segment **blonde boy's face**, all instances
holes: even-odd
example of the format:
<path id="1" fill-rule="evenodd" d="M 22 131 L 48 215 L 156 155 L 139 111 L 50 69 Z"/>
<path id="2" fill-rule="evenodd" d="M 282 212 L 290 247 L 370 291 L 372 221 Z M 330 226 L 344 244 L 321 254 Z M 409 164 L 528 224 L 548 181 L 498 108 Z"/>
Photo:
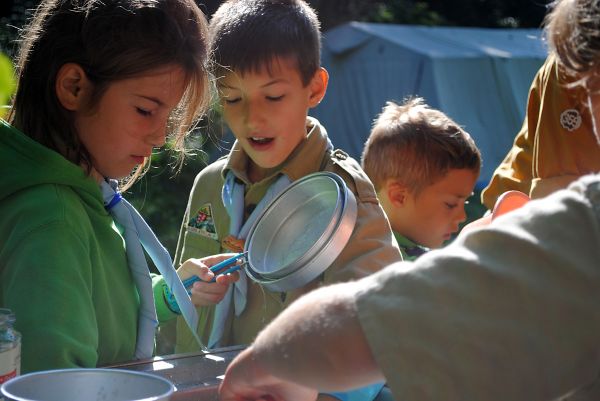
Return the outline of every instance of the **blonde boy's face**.
<path id="1" fill-rule="evenodd" d="M 466 199 L 471 195 L 479 173 L 466 169 L 451 169 L 442 179 L 423 189 L 416 197 L 406 190 L 403 199 L 389 199 L 382 202 L 393 229 L 400 234 L 420 245 L 430 248 L 438 248 L 458 230 L 459 224 L 467 218 L 464 208 Z"/>
<path id="2" fill-rule="evenodd" d="M 318 71 L 309 84 L 304 86 L 296 64 L 285 59 L 277 59 L 268 71 L 265 67 L 259 72 L 248 72 L 242 75 L 230 72 L 218 80 L 219 95 L 223 108 L 225 121 L 244 150 L 251 160 L 250 174 L 253 181 L 263 178 L 261 172 L 276 167 L 285 161 L 300 142 L 307 137 L 306 119 L 309 108 L 316 106 L 324 95 L 328 77 L 323 70 Z"/>

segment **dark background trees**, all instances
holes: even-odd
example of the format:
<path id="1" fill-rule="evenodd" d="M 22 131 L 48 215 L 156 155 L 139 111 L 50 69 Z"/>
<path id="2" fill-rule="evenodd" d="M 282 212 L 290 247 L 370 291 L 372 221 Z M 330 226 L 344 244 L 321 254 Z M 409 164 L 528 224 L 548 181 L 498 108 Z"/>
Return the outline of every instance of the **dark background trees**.
<path id="1" fill-rule="evenodd" d="M 539 27 L 542 21 L 550 0 L 307 0 L 317 11 L 322 24 L 323 31 L 342 23 L 354 20 L 363 21 L 408 24 L 462 26 L 489 27 Z M 14 47 L 11 41 L 33 8 L 38 4 L 41 0 L 0 0 L 0 49 L 7 53 L 12 54 Z M 208 17 L 217 9 L 222 0 L 197 0 Z"/>
<path id="2" fill-rule="evenodd" d="M 542 22 L 550 0 L 367 0 L 307 0 L 318 12 L 323 31 L 351 20 L 403 24 L 519 28 L 539 27 Z M 151 169 L 130 191 L 127 195 L 147 219 L 169 251 L 174 252 L 180 224 L 194 176 L 209 162 L 231 145 L 219 138 L 222 128 L 216 114 L 203 123 L 198 131 L 191 137 L 189 147 L 195 150 L 195 156 L 188 157 L 181 171 L 177 175 L 171 167 L 173 160 L 168 151 L 153 156 Z M 40 0 L 0 0 L 0 50 L 11 57 L 16 53 L 18 32 Z M 211 15 L 223 0 L 197 0 L 207 16 Z M 208 132 L 214 137 L 207 141 Z"/>

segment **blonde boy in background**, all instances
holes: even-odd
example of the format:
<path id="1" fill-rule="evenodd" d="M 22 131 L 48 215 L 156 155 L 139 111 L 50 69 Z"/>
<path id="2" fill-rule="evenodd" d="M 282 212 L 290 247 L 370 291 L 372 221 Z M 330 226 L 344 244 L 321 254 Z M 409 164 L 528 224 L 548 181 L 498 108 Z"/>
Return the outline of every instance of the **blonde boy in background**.
<path id="1" fill-rule="evenodd" d="M 388 102 L 376 120 L 362 154 L 362 167 L 373 183 L 380 201 L 387 215 L 405 260 L 413 260 L 431 248 L 439 248 L 458 230 L 459 224 L 466 219 L 465 206 L 466 199 L 471 195 L 481 168 L 481 155 L 472 138 L 451 119 L 442 112 L 431 108 L 420 98 L 412 98 L 399 105 L 393 102 Z"/>

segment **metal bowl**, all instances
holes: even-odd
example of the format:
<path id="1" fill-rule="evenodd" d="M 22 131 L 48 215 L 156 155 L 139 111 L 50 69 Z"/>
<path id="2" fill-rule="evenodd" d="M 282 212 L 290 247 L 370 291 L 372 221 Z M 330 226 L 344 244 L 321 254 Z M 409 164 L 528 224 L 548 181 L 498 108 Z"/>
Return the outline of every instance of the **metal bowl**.
<path id="1" fill-rule="evenodd" d="M 272 291 L 287 291 L 303 286 L 317 277 L 330 266 L 345 246 L 353 231 L 356 220 L 357 210 L 356 199 L 341 177 L 331 172 L 319 172 L 304 177 L 294 182 L 273 200 L 263 211 L 251 228 L 245 242 L 245 249 L 248 253 L 245 269 L 249 277 Z"/>
<path id="2" fill-rule="evenodd" d="M 35 372 L 16 377 L 4 383 L 0 389 L 0 394 L 4 396 L 6 401 L 82 401 L 158 401 L 169 400 L 175 389 L 172 383 L 161 377 L 147 373 L 118 369 L 106 369 L 98 368 L 82 369 L 66 369 Z"/>

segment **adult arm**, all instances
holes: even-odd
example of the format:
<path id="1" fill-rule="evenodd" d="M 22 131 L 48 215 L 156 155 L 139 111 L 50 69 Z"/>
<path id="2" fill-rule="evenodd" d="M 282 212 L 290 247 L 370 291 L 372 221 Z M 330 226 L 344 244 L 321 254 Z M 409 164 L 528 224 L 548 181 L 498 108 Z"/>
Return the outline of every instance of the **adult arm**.
<path id="1" fill-rule="evenodd" d="M 254 343 L 242 353 L 228 368 L 220 390 L 221 400 L 252 399 L 258 397 L 268 395 L 275 399 L 298 400 L 307 400 L 309 396 L 316 396 L 309 389 L 318 389 L 322 391 L 341 391 L 373 383 L 384 379 L 374 360 L 360 326 L 354 302 L 354 294 L 361 288 L 357 282 L 332 285 L 313 291 L 295 302 L 261 332 Z"/>
<path id="2" fill-rule="evenodd" d="M 497 219 L 487 228 L 472 231 L 447 248 L 424 255 L 410 269 L 392 268 L 364 281 L 364 288 L 357 301 L 360 319 L 375 357 L 396 399 L 423 399 L 550 400 L 589 386 L 597 377 L 599 368 L 600 315 L 596 312 L 600 299 L 600 233 L 599 218 L 589 200 L 595 197 L 596 209 L 600 203 L 599 183 L 591 196 L 583 196 L 585 186 L 580 181 L 569 190 L 562 191 L 545 199 L 531 202 L 519 209 Z"/>

